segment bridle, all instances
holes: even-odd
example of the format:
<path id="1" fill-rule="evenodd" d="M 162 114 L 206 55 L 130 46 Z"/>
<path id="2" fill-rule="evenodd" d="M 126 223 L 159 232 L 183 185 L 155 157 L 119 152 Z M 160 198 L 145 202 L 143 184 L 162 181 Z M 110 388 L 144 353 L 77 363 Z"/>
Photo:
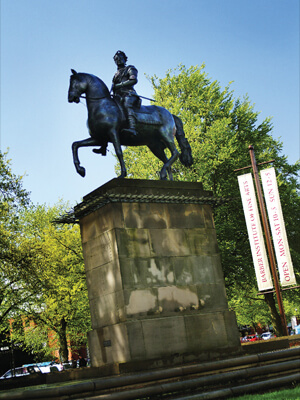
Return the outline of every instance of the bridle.
<path id="1" fill-rule="evenodd" d="M 86 98 L 88 97 L 81 95 L 79 95 L 78 98 L 81 98 L 90 100 L 95 101 L 103 99 L 107 97 L 107 95 L 106 95 L 99 97 L 90 97 Z M 71 78 L 72 80 L 72 75 Z"/>

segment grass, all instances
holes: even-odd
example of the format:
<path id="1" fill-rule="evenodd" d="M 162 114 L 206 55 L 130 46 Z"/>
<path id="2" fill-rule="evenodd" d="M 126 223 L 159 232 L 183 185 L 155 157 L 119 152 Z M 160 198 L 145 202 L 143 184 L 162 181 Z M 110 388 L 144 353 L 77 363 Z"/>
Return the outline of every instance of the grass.
<path id="1" fill-rule="evenodd" d="M 243 395 L 245 396 L 236 397 L 228 399 L 229 400 L 300 400 L 300 385 L 297 386 L 291 389 L 286 389 L 263 394 Z"/>

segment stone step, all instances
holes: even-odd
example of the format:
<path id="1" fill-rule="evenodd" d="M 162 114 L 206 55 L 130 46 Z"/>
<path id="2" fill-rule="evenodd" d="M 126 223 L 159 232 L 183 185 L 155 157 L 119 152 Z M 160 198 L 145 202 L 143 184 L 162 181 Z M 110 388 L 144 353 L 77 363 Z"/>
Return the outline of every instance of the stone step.
<path id="1" fill-rule="evenodd" d="M 21 389 L 17 391 L 0 393 L 0 399 L 12 400 L 23 399 L 58 399 L 62 400 L 71 399 L 107 400 L 140 399 L 155 399 L 163 395 L 163 399 L 212 398 L 223 398 L 251 390 L 261 390 L 265 388 L 276 387 L 278 381 L 287 384 L 294 382 L 299 382 L 300 378 L 299 368 L 300 346 L 289 349 L 227 359 L 205 363 L 198 363 L 183 365 L 177 367 L 144 371 L 102 378 L 87 379 L 83 381 L 70 384 L 65 383 L 64 386 L 49 386 L 45 388 L 31 388 Z M 219 393 L 220 397 L 203 397 L 205 393 L 212 393 L 207 395 L 212 396 L 214 392 Z"/>

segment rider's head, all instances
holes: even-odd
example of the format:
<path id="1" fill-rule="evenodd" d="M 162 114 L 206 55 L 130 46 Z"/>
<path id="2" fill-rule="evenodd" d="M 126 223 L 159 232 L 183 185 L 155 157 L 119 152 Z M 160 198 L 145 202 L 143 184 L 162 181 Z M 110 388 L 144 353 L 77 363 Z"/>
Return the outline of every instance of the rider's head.
<path id="1" fill-rule="evenodd" d="M 120 51 L 117 51 L 113 58 L 114 58 L 115 63 L 118 64 L 120 63 L 125 64 L 128 58 L 127 58 L 126 54 L 122 51 L 118 50 Z"/>

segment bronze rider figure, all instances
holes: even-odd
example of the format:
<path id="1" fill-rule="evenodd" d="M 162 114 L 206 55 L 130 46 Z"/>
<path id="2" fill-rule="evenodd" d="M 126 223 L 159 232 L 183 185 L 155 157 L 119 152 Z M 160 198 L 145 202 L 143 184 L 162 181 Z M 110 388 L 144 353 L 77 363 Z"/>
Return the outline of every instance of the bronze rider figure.
<path id="1" fill-rule="evenodd" d="M 137 77 L 138 73 L 137 69 L 132 65 L 126 65 L 127 59 L 125 52 L 118 50 L 114 56 L 114 60 L 116 64 L 118 69 L 113 78 L 112 83 L 113 81 L 111 90 L 113 91 L 114 96 L 118 97 L 123 105 L 127 114 L 129 124 L 129 128 L 121 130 L 122 132 L 126 132 L 136 136 L 136 127 L 135 114 L 133 108 L 135 104 L 140 100 L 134 88 L 134 86 L 138 81 Z"/>

